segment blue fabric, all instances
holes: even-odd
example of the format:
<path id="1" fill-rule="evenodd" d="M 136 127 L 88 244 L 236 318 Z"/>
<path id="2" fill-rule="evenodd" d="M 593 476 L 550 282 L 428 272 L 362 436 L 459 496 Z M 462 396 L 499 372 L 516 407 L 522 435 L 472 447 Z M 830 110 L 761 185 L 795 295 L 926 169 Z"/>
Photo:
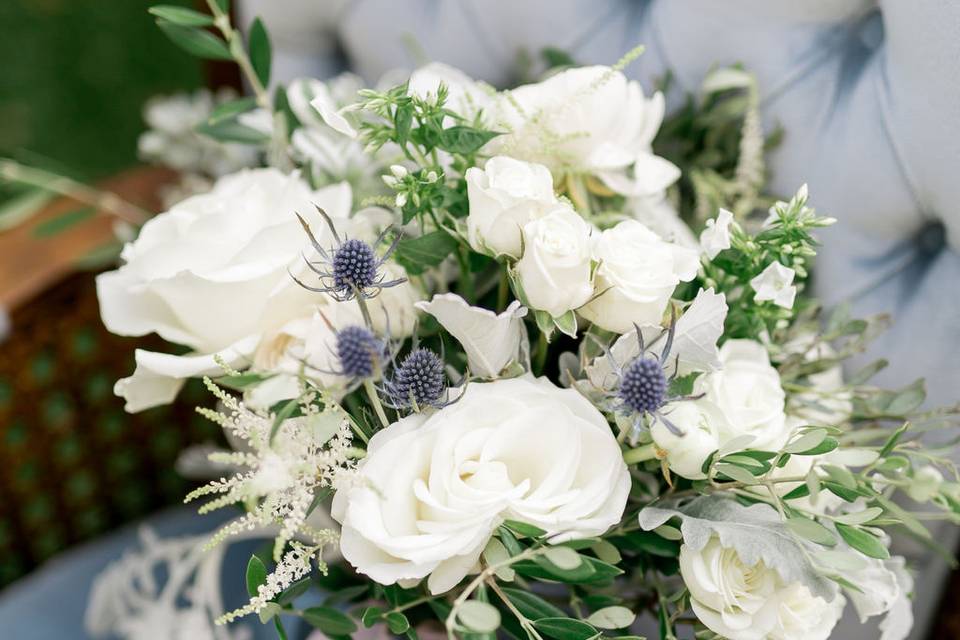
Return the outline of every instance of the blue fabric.
<path id="1" fill-rule="evenodd" d="M 0 638 L 14 640 L 86 640 L 90 638 L 84 629 L 84 616 L 93 579 L 111 563 L 128 551 L 135 551 L 139 548 L 138 527 L 146 525 L 162 538 L 195 535 L 209 533 L 236 514 L 228 510 L 200 517 L 194 508 L 184 507 L 162 512 L 142 522 L 128 526 L 98 540 L 82 545 L 56 557 L 32 574 L 0 592 Z M 244 575 L 247 560 L 261 542 L 253 541 L 236 544 L 227 552 L 222 581 L 226 606 L 232 609 L 247 602 Z M 276 634 L 272 626 L 261 625 L 254 617 L 245 620 L 254 631 L 254 640 L 275 640 Z M 288 623 L 291 638 L 303 637 L 307 630 Z"/>

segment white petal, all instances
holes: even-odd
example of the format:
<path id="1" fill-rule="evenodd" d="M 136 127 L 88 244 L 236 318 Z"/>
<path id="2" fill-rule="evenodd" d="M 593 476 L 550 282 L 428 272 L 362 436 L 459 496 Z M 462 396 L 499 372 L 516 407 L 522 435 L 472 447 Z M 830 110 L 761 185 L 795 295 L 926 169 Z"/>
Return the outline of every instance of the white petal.
<path id="1" fill-rule="evenodd" d="M 524 328 L 522 320 L 528 310 L 517 301 L 512 302 L 506 310 L 498 315 L 487 309 L 470 306 L 462 297 L 449 293 L 435 296 L 428 302 L 418 302 L 415 306 L 436 318 L 441 325 L 461 343 L 467 355 L 471 372 L 482 377 L 493 378 L 518 355 Z"/>
<path id="2" fill-rule="evenodd" d="M 331 100 L 325 100 L 323 96 L 319 96 L 313 99 L 310 103 L 318 112 L 326 124 L 338 132 L 351 138 L 358 138 L 358 133 L 335 107 Z"/>
<path id="3" fill-rule="evenodd" d="M 204 375 L 216 375 L 222 373 L 221 367 L 214 359 L 217 355 L 229 366 L 241 367 L 248 363 L 259 337 L 251 336 L 215 354 L 179 356 L 137 349 L 135 353 L 136 368 L 133 375 L 118 381 L 114 389 L 115 394 L 126 399 L 125 409 L 132 413 L 171 402 L 187 378 Z"/>

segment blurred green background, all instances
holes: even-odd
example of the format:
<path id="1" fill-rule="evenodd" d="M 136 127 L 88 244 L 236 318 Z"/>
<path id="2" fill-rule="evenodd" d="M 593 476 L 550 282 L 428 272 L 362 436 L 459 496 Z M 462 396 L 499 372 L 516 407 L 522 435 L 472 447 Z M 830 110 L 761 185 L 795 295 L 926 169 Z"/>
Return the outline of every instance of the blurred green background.
<path id="1" fill-rule="evenodd" d="M 146 8 L 158 2 L 145 0 L 0 0 L 0 60 L 4 61 L 0 79 L 0 155 L 12 156 L 27 162 L 61 168 L 71 174 L 91 180 L 131 165 L 136 159 L 136 138 L 143 128 L 141 113 L 143 102 L 152 95 L 196 88 L 204 81 L 202 63 L 175 48 L 158 29 Z M 164 0 L 165 4 L 191 5 L 183 0 Z"/>

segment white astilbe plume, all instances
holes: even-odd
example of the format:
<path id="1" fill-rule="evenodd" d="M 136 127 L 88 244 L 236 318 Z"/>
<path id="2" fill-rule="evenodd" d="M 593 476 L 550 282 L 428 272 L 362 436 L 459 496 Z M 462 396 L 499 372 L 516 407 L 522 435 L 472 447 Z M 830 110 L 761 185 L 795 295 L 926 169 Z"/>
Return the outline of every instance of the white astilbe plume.
<path id="1" fill-rule="evenodd" d="M 316 559 L 318 569 L 325 575 L 327 568 L 321 557 L 321 553 L 325 545 L 336 541 L 336 533 L 329 530 L 309 531 L 312 543 L 308 544 L 297 541 L 291 541 L 289 550 L 284 554 L 274 570 L 267 578 L 266 582 L 258 587 L 258 591 L 248 604 L 241 608 L 223 615 L 216 620 L 217 625 L 227 624 L 239 617 L 254 613 L 258 613 L 277 596 L 293 583 L 307 576 L 312 571 L 312 560 Z"/>
<path id="2" fill-rule="evenodd" d="M 276 571 L 261 588 L 270 591 L 270 595 L 255 597 L 248 607 L 223 617 L 223 622 L 259 610 L 271 598 L 309 571 L 310 558 L 316 556 L 319 569 L 326 570 L 319 556 L 323 546 L 336 540 L 336 533 L 328 530 L 316 531 L 305 524 L 310 509 L 323 490 L 335 487 L 339 479 L 353 471 L 355 463 L 351 458 L 351 420 L 334 401 L 323 397 L 320 409 L 314 402 L 316 395 L 309 392 L 299 400 L 301 416 L 283 420 L 275 430 L 276 415 L 249 410 L 236 398 L 205 379 L 206 385 L 224 406 L 223 412 L 198 407 L 198 412 L 222 426 L 233 440 L 244 445 L 245 451 L 211 453 L 209 457 L 212 462 L 240 469 L 235 475 L 212 481 L 188 494 L 185 503 L 204 496 L 216 496 L 198 509 L 203 513 L 240 502 L 245 504 L 247 513 L 224 526 L 212 536 L 206 547 L 211 548 L 230 536 L 273 525 L 281 527 L 274 544 L 273 557 L 278 564 Z M 289 543 L 291 550 L 283 554 Z"/>

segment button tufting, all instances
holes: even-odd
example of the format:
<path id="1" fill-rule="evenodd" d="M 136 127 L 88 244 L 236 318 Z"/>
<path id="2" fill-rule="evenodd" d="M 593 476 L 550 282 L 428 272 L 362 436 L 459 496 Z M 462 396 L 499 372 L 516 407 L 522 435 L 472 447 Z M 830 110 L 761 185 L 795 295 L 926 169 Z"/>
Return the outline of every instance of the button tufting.
<path id="1" fill-rule="evenodd" d="M 878 9 L 869 12 L 859 21 L 857 33 L 862 44 L 867 48 L 872 50 L 878 48 L 883 43 L 884 37 L 884 27 L 881 13 Z"/>
<path id="2" fill-rule="evenodd" d="M 946 246 L 946 231 L 943 223 L 938 221 L 928 223 L 920 229 L 916 237 L 916 243 L 919 251 L 923 254 L 932 255 L 940 252 Z"/>

